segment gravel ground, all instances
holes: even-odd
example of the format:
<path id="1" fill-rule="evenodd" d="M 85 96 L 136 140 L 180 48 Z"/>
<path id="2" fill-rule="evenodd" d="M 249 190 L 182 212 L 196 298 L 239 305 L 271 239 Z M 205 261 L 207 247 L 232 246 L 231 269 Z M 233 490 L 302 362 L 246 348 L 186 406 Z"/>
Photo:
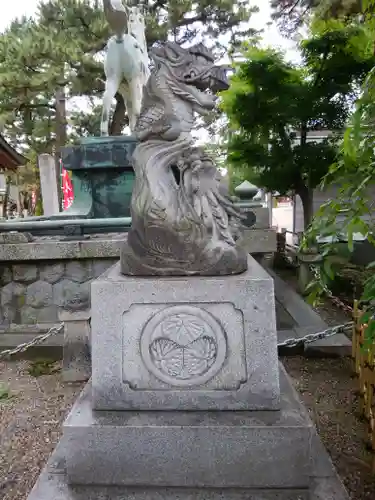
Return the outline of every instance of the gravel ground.
<path id="1" fill-rule="evenodd" d="M 26 360 L 0 364 L 1 383 L 9 388 L 10 399 L 0 399 L 0 499 L 5 500 L 25 500 L 47 458 L 55 446 L 60 436 L 62 423 L 66 414 L 81 389 L 81 385 L 62 384 L 60 373 L 33 378 L 28 373 L 29 364 Z M 282 359 L 312 417 L 316 424 L 320 435 L 332 458 L 353 500 L 375 499 L 375 477 L 370 474 L 371 453 L 367 452 L 364 443 L 366 436 L 366 425 L 357 418 L 356 380 L 351 377 L 351 361 L 347 359 L 307 359 L 300 357 Z"/>
<path id="2" fill-rule="evenodd" d="M 358 381 L 353 375 L 351 358 L 335 359 L 308 359 L 301 357 L 282 358 L 286 368 L 310 413 L 312 419 L 317 427 L 319 434 L 331 457 L 349 493 L 352 500 L 375 499 L 375 477 L 371 472 L 371 465 L 375 455 L 369 451 L 366 446 L 368 436 L 367 432 L 368 426 L 359 418 L 357 393 L 358 389 Z M 321 304 L 313 308 L 329 326 L 341 324 L 351 320 L 351 314 L 334 305 L 330 299 L 324 299 Z M 277 271 L 284 281 L 297 290 L 298 286 L 297 278 L 294 272 L 290 270 Z"/>
<path id="3" fill-rule="evenodd" d="M 61 434 L 61 425 L 65 416 L 81 389 L 82 385 L 62 384 L 60 372 L 34 378 L 28 372 L 30 363 L 26 361 L 0 363 L 0 498 L 4 500 L 25 500 Z M 300 357 L 282 359 L 312 417 L 316 424 L 320 435 L 332 458 L 353 500 L 375 499 L 375 476 L 371 475 L 370 467 L 372 456 L 366 449 L 365 444 L 367 426 L 357 418 L 357 380 L 351 377 L 351 359 L 307 359 Z M 347 321 L 347 316 L 328 302 L 318 309 L 328 324 L 335 324 Z M 10 397 L 2 397 L 1 388 L 8 388 Z M 281 276 L 292 285 L 293 279 Z"/>
<path id="4" fill-rule="evenodd" d="M 282 358 L 286 368 L 309 411 L 311 417 L 317 427 L 319 434 L 331 457 L 349 493 L 352 500 L 375 499 L 375 476 L 371 474 L 371 461 L 374 455 L 366 449 L 367 425 L 358 418 L 358 400 L 356 393 L 358 387 L 356 378 L 351 377 L 352 363 L 350 358 L 316 359 L 308 359 L 301 357 Z"/>
<path id="5" fill-rule="evenodd" d="M 0 363 L 0 391 L 5 388 L 9 390 L 9 397 L 0 397 L 0 499 L 5 500 L 22 500 L 26 499 L 40 472 L 59 439 L 61 432 L 61 425 L 65 416 L 81 389 L 81 385 L 62 385 L 60 372 L 35 378 L 28 374 L 29 361 L 18 361 L 18 362 Z"/>

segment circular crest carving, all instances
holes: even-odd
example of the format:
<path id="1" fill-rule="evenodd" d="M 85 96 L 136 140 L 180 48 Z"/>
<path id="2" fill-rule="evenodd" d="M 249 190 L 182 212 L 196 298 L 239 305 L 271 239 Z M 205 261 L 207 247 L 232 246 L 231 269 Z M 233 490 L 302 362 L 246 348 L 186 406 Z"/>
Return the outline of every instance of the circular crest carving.
<path id="1" fill-rule="evenodd" d="M 172 306 L 160 311 L 153 316 L 144 327 L 141 337 L 141 355 L 148 370 L 160 380 L 171 385 L 183 387 L 201 385 L 205 383 L 215 376 L 222 366 L 226 357 L 227 343 L 222 327 L 210 313 L 195 306 Z"/>

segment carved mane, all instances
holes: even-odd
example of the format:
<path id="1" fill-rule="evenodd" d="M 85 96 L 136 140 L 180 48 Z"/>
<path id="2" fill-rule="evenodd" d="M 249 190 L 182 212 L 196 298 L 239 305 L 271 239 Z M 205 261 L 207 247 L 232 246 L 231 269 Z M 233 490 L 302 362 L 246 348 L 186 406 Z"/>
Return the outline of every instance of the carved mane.
<path id="1" fill-rule="evenodd" d="M 133 154 L 135 177 L 131 204 L 132 226 L 121 254 L 121 269 L 124 274 L 137 275 L 224 275 L 242 273 L 247 267 L 247 252 L 238 242 L 240 235 L 240 221 L 243 217 L 233 205 L 232 201 L 220 193 L 216 167 L 212 159 L 200 148 L 195 148 L 191 131 L 194 125 L 195 112 L 203 113 L 214 109 L 216 100 L 214 94 L 205 92 L 206 88 L 227 84 L 223 75 L 223 70 L 215 66 L 212 53 L 201 44 L 185 49 L 173 42 L 163 42 L 153 47 L 151 53 L 155 66 L 145 88 L 141 112 L 133 134 L 140 140 Z"/>

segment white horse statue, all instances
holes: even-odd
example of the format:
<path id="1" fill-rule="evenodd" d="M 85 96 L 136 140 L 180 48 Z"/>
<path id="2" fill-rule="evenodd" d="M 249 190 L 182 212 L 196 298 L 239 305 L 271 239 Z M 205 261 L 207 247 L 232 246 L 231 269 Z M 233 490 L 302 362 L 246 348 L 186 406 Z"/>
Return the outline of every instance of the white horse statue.
<path id="1" fill-rule="evenodd" d="M 115 35 L 108 40 L 107 51 L 104 64 L 106 79 L 105 90 L 103 98 L 103 108 L 101 122 L 101 136 L 108 135 L 110 108 L 116 93 L 120 92 L 124 100 L 129 119 L 130 130 L 133 131 L 141 108 L 143 89 L 150 75 L 148 64 L 149 63 L 145 33 L 145 24 L 142 2 L 137 6 L 124 5 L 121 0 L 103 0 L 106 17 Z"/>

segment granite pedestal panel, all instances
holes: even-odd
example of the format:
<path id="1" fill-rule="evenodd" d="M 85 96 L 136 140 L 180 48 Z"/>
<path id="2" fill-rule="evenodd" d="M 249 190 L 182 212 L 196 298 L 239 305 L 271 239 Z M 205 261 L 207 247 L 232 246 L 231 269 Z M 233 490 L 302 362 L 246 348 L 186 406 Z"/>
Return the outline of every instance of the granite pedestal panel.
<path id="1" fill-rule="evenodd" d="M 283 394 L 280 411 L 199 411 L 195 412 L 161 411 L 134 412 L 130 411 L 93 411 L 91 406 L 90 387 L 86 388 L 77 401 L 64 425 L 64 439 L 67 443 L 68 452 L 66 457 L 68 481 L 73 484 L 91 484 L 166 487 L 198 487 L 277 488 L 308 487 L 309 483 L 312 426 L 304 410 L 282 372 Z"/>
<path id="2" fill-rule="evenodd" d="M 281 368 L 281 410 L 274 412 L 219 412 L 217 420 L 214 412 L 181 412 L 181 419 L 185 419 L 184 430 L 190 428 L 192 438 L 173 443 L 166 437 L 174 438 L 178 429 L 175 412 L 91 412 L 87 387 L 68 417 L 61 440 L 27 500 L 350 500 L 304 408 L 299 402 L 288 378 Z M 165 441 L 155 450 L 143 450 L 145 434 L 153 427 L 157 428 L 156 421 L 164 430 Z M 197 464 L 182 466 L 182 462 L 193 453 L 193 444 L 203 454 L 196 453 Z M 98 484 L 98 482 L 123 481 L 122 477 L 126 478 L 127 485 Z M 69 484 L 68 477 L 79 482 L 92 479 L 93 484 Z M 196 470 L 196 479 L 202 486 L 188 486 L 194 483 L 194 477 L 187 477 Z M 119 425 L 118 421 L 124 413 L 128 415 L 126 424 Z M 131 456 L 138 444 L 133 440 L 136 435 L 140 438 L 137 455 Z M 215 441 L 210 440 L 209 434 L 216 428 L 221 434 L 215 432 Z M 175 484 L 182 482 L 185 486 L 164 486 L 163 482 Z M 246 439 L 241 443 L 237 440 L 238 430 Z M 130 433 L 133 428 L 132 442 L 123 441 Z M 267 436 L 268 429 L 275 438 L 275 444 Z M 202 473 L 201 466 L 207 474 L 207 479 Z M 90 467 L 95 467 L 95 475 L 91 472 Z M 223 445 L 219 456 L 220 441 Z M 299 438 L 292 438 L 294 432 Z M 131 463 L 134 459 L 138 467 Z"/>
<path id="3" fill-rule="evenodd" d="M 280 395 L 277 362 L 277 341 L 273 281 L 263 268 L 250 255 L 248 272 L 236 276 L 214 277 L 165 277 L 143 278 L 120 275 L 120 265 L 116 264 L 92 284 L 92 405 L 95 410 L 274 410 L 278 408 Z"/>

